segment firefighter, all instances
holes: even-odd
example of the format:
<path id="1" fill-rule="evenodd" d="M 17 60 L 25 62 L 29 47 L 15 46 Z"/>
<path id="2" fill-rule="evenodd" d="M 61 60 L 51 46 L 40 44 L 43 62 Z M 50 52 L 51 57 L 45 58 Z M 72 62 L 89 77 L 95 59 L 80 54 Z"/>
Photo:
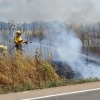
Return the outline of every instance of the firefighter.
<path id="1" fill-rule="evenodd" d="M 7 47 L 3 45 L 0 45 L 0 54 L 4 55 L 7 54 Z"/>
<path id="2" fill-rule="evenodd" d="M 16 31 L 16 36 L 14 37 L 14 41 L 16 49 L 16 54 L 22 56 L 22 44 L 25 43 L 27 44 L 27 41 L 25 41 L 21 38 L 21 34 L 23 34 L 19 31 Z"/>

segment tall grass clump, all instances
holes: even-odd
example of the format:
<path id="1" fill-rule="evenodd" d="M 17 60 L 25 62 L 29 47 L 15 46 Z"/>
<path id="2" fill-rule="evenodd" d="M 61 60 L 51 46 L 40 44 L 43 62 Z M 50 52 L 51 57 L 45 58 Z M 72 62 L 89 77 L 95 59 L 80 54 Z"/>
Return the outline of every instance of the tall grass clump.
<path id="1" fill-rule="evenodd" d="M 58 80 L 59 78 L 59 76 L 58 76 L 53 68 L 49 62 L 45 61 L 42 58 L 41 60 L 36 58 L 36 56 L 32 58 L 30 56 L 26 56 L 23 58 L 20 57 L 20 56 L 17 58 L 13 56 L 4 56 L 6 57 L 2 57 L 2 59 L 0 61 L 0 88 L 5 89 L 9 91 L 13 91 L 17 92 L 15 91 L 29 90 L 37 88 L 41 88 L 42 84 L 47 82 L 48 81 Z"/>

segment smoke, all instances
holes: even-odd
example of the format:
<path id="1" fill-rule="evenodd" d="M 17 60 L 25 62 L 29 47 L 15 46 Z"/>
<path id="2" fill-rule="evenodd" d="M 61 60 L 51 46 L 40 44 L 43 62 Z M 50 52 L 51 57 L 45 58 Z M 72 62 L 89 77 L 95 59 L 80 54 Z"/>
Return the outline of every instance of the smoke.
<path id="1" fill-rule="evenodd" d="M 55 25 L 50 27 L 55 27 L 55 29 L 60 29 L 59 32 L 56 32 L 52 34 L 47 33 L 49 34 L 47 34 L 44 30 L 45 39 L 44 37 L 41 41 L 37 39 L 36 40 L 34 39 L 32 44 L 27 45 L 29 46 L 28 48 L 32 47 L 31 48 L 31 50 L 27 50 L 31 53 L 34 53 L 36 49 L 36 48 L 41 47 L 44 54 L 48 54 L 48 52 L 52 53 L 52 60 L 57 62 L 61 61 L 59 62 L 66 62 L 68 66 L 70 66 L 73 71 L 77 74 L 78 72 L 81 76 L 79 77 L 86 78 L 92 77 L 93 78 L 97 77 L 100 78 L 100 64 L 97 62 L 95 61 L 98 61 L 99 57 L 97 59 L 96 55 L 95 57 L 88 57 L 83 54 L 82 49 L 82 45 L 83 45 L 81 41 L 77 36 L 75 32 L 73 30 L 69 30 L 69 32 L 64 25 L 62 28 L 60 25 L 56 23 L 57 24 L 53 24 Z M 89 60 L 93 60 L 95 62 L 88 61 L 87 63 L 87 57 Z M 92 56 L 91 54 L 90 56 Z"/>
<path id="2" fill-rule="evenodd" d="M 76 36 L 74 32 L 71 31 L 68 33 L 64 31 L 62 31 L 62 33 L 58 35 L 58 38 L 57 36 L 56 42 L 54 42 L 56 46 L 56 48 L 58 48 L 57 52 L 59 56 L 61 61 L 66 62 L 67 62 L 67 63 L 72 69 L 73 71 L 74 69 L 75 73 L 80 73 L 81 77 L 83 78 L 96 77 L 100 78 L 100 72 L 99 74 L 100 69 L 100 65 L 96 63 L 89 62 L 88 63 L 86 59 L 87 59 L 86 55 L 85 57 L 79 54 L 82 54 L 82 43 L 80 39 Z M 62 51 L 58 49 L 66 50 L 64 51 Z M 66 42 L 63 44 L 62 41 Z M 95 56 L 94 58 L 96 59 Z M 60 45 L 59 43 L 60 41 Z"/>
<path id="3" fill-rule="evenodd" d="M 1 20 L 12 20 L 12 19 L 18 22 L 21 20 L 23 21 L 30 22 L 38 20 L 41 21 L 46 21 L 48 22 L 56 20 L 64 22 L 64 21 L 68 23 L 78 24 L 86 22 L 94 22 L 99 21 L 100 15 L 100 9 L 99 5 L 100 1 L 98 0 L 80 0 L 19 0 L 21 1 L 17 0 L 1 0 L 0 5 L 1 8 L 0 9 L 1 14 L 0 17 Z M 4 6 L 5 5 L 7 6 Z"/>
<path id="4" fill-rule="evenodd" d="M 30 10 L 29 8 L 28 12 L 34 12 L 32 13 L 31 14 L 32 18 L 29 18 L 33 21 L 34 20 L 51 21 L 57 20 L 60 21 L 65 21 L 69 23 L 80 24 L 78 23 L 89 22 L 94 22 L 99 20 L 100 14 L 96 11 L 96 7 L 95 3 L 91 0 L 80 0 L 82 1 L 78 0 L 70 0 L 72 1 L 66 0 L 54 0 L 56 1 L 48 0 L 49 1 L 45 0 L 44 1 L 36 0 L 38 1 L 34 0 L 34 1 L 31 0 L 31 4 L 30 1 L 30 0 L 28 1 L 28 5 L 32 5 L 32 3 L 34 3 L 33 10 Z"/>

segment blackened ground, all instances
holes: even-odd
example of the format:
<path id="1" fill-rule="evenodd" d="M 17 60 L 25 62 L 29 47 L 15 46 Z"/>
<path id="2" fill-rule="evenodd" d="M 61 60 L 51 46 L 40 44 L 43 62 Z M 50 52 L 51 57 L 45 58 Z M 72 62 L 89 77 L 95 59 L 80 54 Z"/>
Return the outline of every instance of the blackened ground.
<path id="1" fill-rule="evenodd" d="M 53 66 L 56 70 L 57 74 L 61 77 L 66 77 L 64 78 L 70 79 L 74 78 L 75 74 L 73 70 L 72 71 L 71 67 L 69 67 L 67 63 L 63 62 L 60 62 L 56 61 L 58 62 L 53 62 Z"/>
<path id="2" fill-rule="evenodd" d="M 81 79 L 82 77 L 81 73 L 77 71 L 77 72 L 71 69 L 71 68 L 66 62 L 54 61 L 53 60 L 53 64 L 52 64 L 54 68 L 54 70 L 55 68 L 57 73 L 60 77 L 64 77 L 68 79 L 74 79 L 72 78 L 77 79 Z M 92 60 L 94 59 L 85 59 L 86 65 L 87 67 L 89 63 L 95 64 L 99 66 L 100 66 L 100 63 L 98 61 L 100 60 L 96 61 Z"/>

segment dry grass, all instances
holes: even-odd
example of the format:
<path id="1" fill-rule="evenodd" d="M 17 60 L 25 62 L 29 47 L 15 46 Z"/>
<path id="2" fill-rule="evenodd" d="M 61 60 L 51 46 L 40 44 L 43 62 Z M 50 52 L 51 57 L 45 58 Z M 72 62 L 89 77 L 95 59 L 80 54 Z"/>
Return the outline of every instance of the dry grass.
<path id="1" fill-rule="evenodd" d="M 79 26 L 70 25 L 71 28 L 75 31 L 77 35 L 81 40 L 83 44 L 84 44 L 84 40 L 87 39 L 92 41 L 94 39 L 100 39 L 100 22 L 96 23 L 89 24 L 87 22 L 86 25 L 79 24 L 81 25 Z M 87 49 L 91 51 L 96 54 L 100 55 L 100 44 L 99 42 L 92 42 L 94 43 L 90 43 L 89 46 L 85 47 L 86 46 L 83 46 L 83 52 L 84 50 L 85 48 L 87 51 Z M 98 43 L 99 45 L 99 46 L 97 45 Z"/>
<path id="2" fill-rule="evenodd" d="M 42 83 L 44 83 L 48 81 L 58 80 L 59 78 L 59 77 L 55 72 L 55 71 L 49 62 L 45 61 L 41 59 L 42 60 L 37 60 L 36 58 L 32 58 L 28 56 L 27 56 L 24 58 L 19 58 L 21 57 L 16 58 L 13 56 L 6 56 L 8 57 L 3 57 L 0 62 L 0 87 L 2 88 L 6 88 L 11 90 L 15 85 L 16 87 L 16 84 L 22 86 L 23 88 L 25 84 L 29 84 L 33 86 L 33 85 L 38 88 L 40 87 Z"/>

